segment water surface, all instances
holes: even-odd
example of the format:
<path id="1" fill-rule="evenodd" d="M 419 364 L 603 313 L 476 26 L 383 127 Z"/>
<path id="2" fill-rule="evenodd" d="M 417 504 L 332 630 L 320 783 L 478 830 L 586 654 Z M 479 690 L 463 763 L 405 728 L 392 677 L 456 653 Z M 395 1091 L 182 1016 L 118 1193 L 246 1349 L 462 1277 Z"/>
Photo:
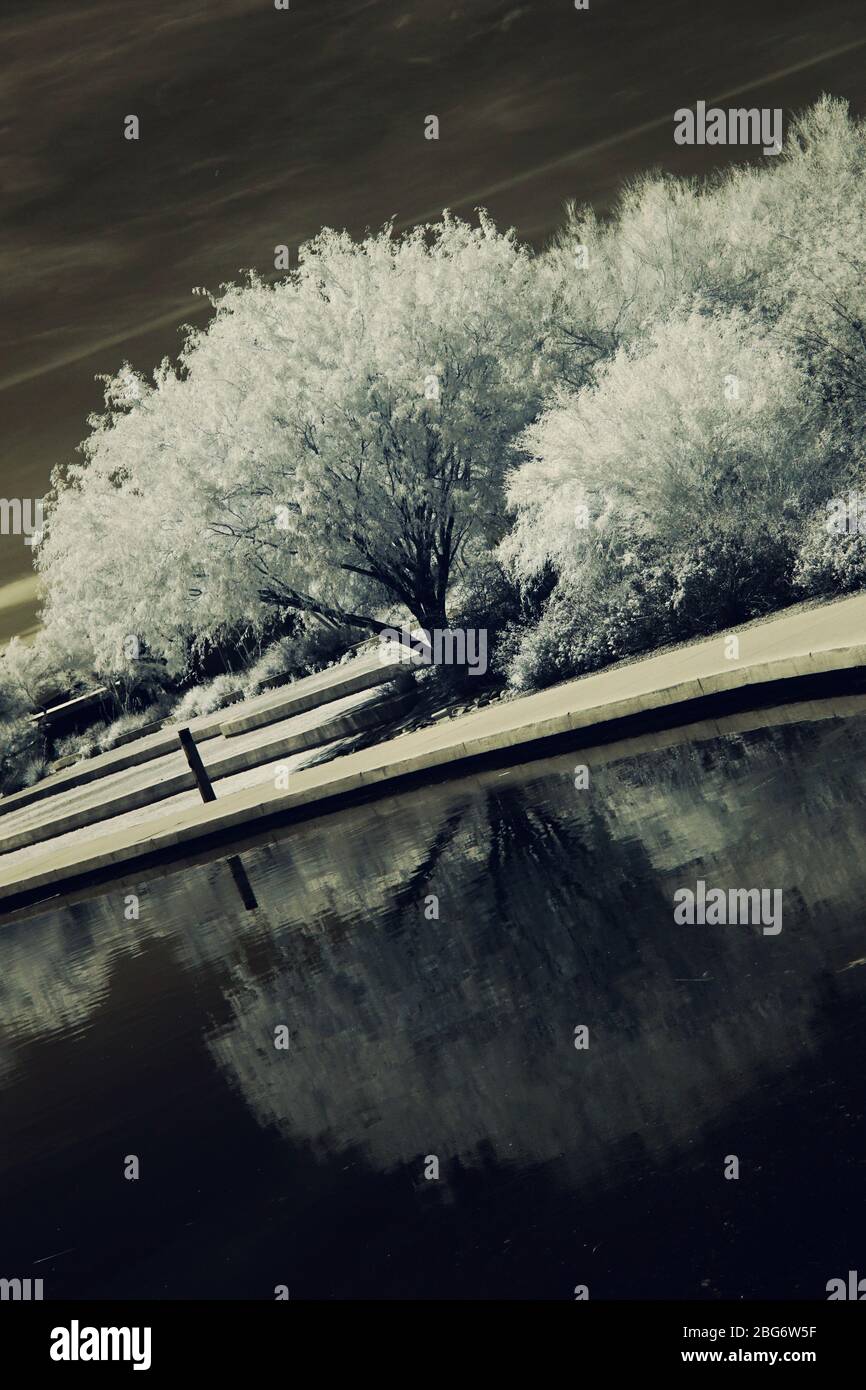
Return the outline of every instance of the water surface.
<path id="1" fill-rule="evenodd" d="M 825 1283 L 866 1261 L 863 1039 L 866 1022 L 866 870 L 862 846 L 866 715 L 855 714 L 697 737 L 671 733 L 645 745 L 563 755 L 409 792 L 301 824 L 242 853 L 259 908 L 245 911 L 224 856 L 0 924 L 0 1275 L 44 1277 L 46 1298 L 272 1298 L 279 1283 L 295 1298 L 570 1298 L 580 1283 L 596 1298 L 825 1298 Z M 771 938 L 754 926 L 684 927 L 673 923 L 673 893 L 703 877 L 711 885 L 783 889 L 783 932 Z M 575 764 L 589 764 L 589 788 L 575 788 Z M 126 1156 L 139 1157 L 140 1180 L 124 1179 Z M 739 1180 L 724 1179 L 728 1155 L 740 1160 Z M 586 1051 L 572 1045 L 580 1024 L 590 1029 Z M 126 920 L 131 892 L 140 898 L 139 920 Z M 273 1045 L 278 1026 L 288 1027 L 289 1049 Z M 436 1156 L 440 1178 L 424 1178 Z"/>

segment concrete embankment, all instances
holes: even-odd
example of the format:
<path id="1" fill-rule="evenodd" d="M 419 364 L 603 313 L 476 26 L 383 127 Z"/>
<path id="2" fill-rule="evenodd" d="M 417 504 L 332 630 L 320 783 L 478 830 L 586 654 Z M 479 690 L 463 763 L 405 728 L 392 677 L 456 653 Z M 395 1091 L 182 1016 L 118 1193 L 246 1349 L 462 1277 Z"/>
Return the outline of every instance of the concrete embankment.
<path id="1" fill-rule="evenodd" d="M 240 704 L 191 719 L 187 725 L 197 743 L 219 738 L 226 728 L 231 736 L 242 731 L 235 726 L 238 718 L 249 719 L 261 715 L 249 728 L 257 728 L 301 713 L 351 694 L 370 689 L 406 674 L 406 663 L 397 654 L 391 659 L 377 648 L 354 659 L 350 664 L 335 666 L 276 691 L 268 690 Z M 165 726 L 161 730 L 88 759 L 49 777 L 30 787 L 0 799 L 0 816 L 38 801 L 52 798 L 61 793 L 175 752 L 178 744 L 176 727 Z"/>
<path id="2" fill-rule="evenodd" d="M 206 841 L 223 842 L 232 834 L 331 808 L 355 797 L 381 794 L 407 782 L 463 769 L 491 756 L 511 761 L 533 755 L 558 740 L 602 741 L 659 721 L 680 722 L 727 705 L 803 699 L 805 693 L 859 684 L 866 669 L 866 594 L 813 608 L 793 611 L 736 632 L 714 637 L 417 731 L 291 774 L 289 790 L 275 790 L 272 782 L 241 789 L 208 805 L 165 806 L 165 815 L 150 814 L 146 825 L 128 821 L 118 830 L 108 821 L 38 847 L 9 852 L 0 857 L 0 898 L 12 905 L 87 878 L 134 870 Z"/>
<path id="3" fill-rule="evenodd" d="M 67 787 L 50 798 L 11 808 L 0 819 L 0 858 L 11 851 L 51 839 L 169 799 L 195 786 L 194 778 L 180 749 L 176 732 L 172 732 L 172 751 L 132 767 L 106 773 L 103 777 L 71 788 Z M 398 680 L 372 689 L 363 688 L 326 704 L 230 739 L 211 737 L 199 743 L 202 759 L 211 782 L 219 782 L 241 772 L 272 764 L 305 750 L 312 749 L 364 731 L 401 715 L 414 698 L 413 678 L 404 674 Z"/>

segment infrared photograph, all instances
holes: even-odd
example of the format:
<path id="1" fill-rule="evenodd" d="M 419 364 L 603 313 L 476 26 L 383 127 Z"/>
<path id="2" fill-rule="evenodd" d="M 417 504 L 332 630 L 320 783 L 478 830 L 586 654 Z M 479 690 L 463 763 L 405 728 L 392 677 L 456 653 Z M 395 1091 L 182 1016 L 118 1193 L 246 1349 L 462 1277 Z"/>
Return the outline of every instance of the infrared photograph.
<path id="1" fill-rule="evenodd" d="M 336 1304 L 571 1304 L 567 1335 L 609 1373 L 735 1362 L 847 1371 L 861 1344 L 849 1303 L 866 1300 L 866 14 L 861 0 L 241 0 L 5 0 L 0 28 L 0 1329 L 22 1374 L 220 1377 L 285 1365 L 286 1339 L 302 1325 L 332 1347 Z"/>

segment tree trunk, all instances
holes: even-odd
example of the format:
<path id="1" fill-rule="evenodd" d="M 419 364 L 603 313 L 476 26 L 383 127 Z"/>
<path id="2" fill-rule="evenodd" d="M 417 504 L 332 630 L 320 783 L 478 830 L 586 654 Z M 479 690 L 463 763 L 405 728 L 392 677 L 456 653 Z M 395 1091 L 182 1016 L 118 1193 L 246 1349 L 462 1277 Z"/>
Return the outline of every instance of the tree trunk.
<path id="1" fill-rule="evenodd" d="M 448 628 L 448 622 L 444 605 L 426 606 L 422 610 L 413 610 L 413 614 L 417 619 L 419 626 L 429 634 L 436 630 L 442 631 Z"/>

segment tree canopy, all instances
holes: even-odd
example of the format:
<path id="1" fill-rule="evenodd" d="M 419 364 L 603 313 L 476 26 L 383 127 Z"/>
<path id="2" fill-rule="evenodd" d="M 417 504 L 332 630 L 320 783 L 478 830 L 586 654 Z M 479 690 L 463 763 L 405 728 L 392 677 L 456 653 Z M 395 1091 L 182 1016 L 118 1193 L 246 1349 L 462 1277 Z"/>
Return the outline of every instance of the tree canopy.
<path id="1" fill-rule="evenodd" d="M 64 608 L 85 630 L 103 667 L 121 662 L 128 633 L 179 663 L 188 642 L 218 635 L 232 624 L 261 622 L 268 605 L 376 630 L 375 608 L 399 603 L 423 625 L 445 626 L 448 585 L 502 537 L 505 478 L 512 438 L 537 413 L 555 373 L 551 288 L 527 251 L 482 216 L 477 228 L 451 217 L 398 238 L 388 229 L 361 242 L 328 230 L 302 249 L 299 270 L 274 286 L 257 279 L 222 291 L 207 329 L 189 334 L 176 371 L 164 362 L 151 384 L 126 366 L 106 384 L 106 408 L 84 445 L 84 460 L 59 481 L 39 561 L 49 587 L 49 609 Z"/>
<path id="2" fill-rule="evenodd" d="M 533 644 L 533 623 L 555 628 L 561 673 L 618 654 L 638 612 L 638 633 L 698 630 L 796 597 L 798 584 L 859 583 L 859 546 L 848 545 L 842 563 L 821 537 L 827 499 L 863 479 L 866 373 L 866 134 L 842 103 L 826 97 L 791 126 L 783 154 L 700 182 L 651 173 L 628 187 L 609 218 L 574 206 L 551 247 L 534 254 L 480 213 L 477 226 L 449 216 L 398 237 L 390 226 L 359 241 L 327 229 L 301 249 L 298 269 L 273 285 L 254 276 L 215 295 L 209 326 L 188 333 L 176 365 L 164 361 L 150 380 L 126 364 L 105 383 L 105 410 L 92 418 L 80 461 L 56 473 L 37 561 L 46 588 L 45 642 L 86 648 L 97 671 L 120 672 L 142 647 L 183 669 L 196 645 L 294 613 L 371 632 L 409 614 L 424 627 L 447 626 L 449 599 L 500 560 L 529 598 L 515 642 Z M 588 621 L 611 631 L 566 635 Z"/>

